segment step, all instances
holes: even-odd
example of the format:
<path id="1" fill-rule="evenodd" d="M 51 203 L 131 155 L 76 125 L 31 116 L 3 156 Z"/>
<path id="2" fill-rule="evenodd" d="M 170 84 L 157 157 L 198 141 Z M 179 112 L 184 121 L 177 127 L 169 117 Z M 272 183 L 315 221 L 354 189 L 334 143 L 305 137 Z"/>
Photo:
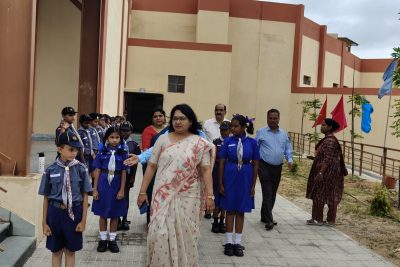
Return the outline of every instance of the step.
<path id="1" fill-rule="evenodd" d="M 26 261 L 33 253 L 36 247 L 36 237 L 13 236 L 9 236 L 0 244 L 4 248 L 4 252 L 0 252 L 0 267 L 16 267 L 23 266 Z"/>
<path id="2" fill-rule="evenodd" d="M 0 222 L 0 243 L 7 237 L 10 235 L 10 223 L 8 222 Z"/>

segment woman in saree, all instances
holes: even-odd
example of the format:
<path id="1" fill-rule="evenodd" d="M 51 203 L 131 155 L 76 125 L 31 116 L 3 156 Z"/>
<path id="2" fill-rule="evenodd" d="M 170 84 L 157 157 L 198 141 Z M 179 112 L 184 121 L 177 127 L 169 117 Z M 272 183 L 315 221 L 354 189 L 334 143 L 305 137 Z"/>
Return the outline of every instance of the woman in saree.
<path id="1" fill-rule="evenodd" d="M 347 174 L 347 170 L 343 158 L 341 147 L 337 139 L 333 134 L 339 128 L 339 124 L 335 120 L 327 118 L 323 122 L 321 126 L 321 132 L 326 136 L 316 144 L 314 161 L 309 176 L 307 186 L 306 197 L 313 200 L 312 209 L 312 218 L 307 220 L 307 224 L 314 225 L 322 225 L 325 223 L 323 219 L 323 214 L 325 203 L 328 207 L 327 220 L 327 225 L 334 226 L 336 219 L 337 207 L 342 198 L 344 186 L 344 178 Z"/>
<path id="2" fill-rule="evenodd" d="M 214 201 L 211 171 L 215 153 L 214 145 L 199 136 L 197 131 L 200 127 L 195 114 L 191 108 L 185 104 L 174 106 L 171 112 L 170 133 L 160 136 L 156 142 L 143 179 L 137 202 L 139 207 L 148 200 L 146 193 L 147 188 L 156 172 L 152 198 L 150 220 L 147 241 L 148 252 L 147 261 L 147 266 L 198 266 L 198 252 L 197 247 L 200 234 L 199 230 L 201 214 L 205 209 L 211 212 L 214 208 Z"/>

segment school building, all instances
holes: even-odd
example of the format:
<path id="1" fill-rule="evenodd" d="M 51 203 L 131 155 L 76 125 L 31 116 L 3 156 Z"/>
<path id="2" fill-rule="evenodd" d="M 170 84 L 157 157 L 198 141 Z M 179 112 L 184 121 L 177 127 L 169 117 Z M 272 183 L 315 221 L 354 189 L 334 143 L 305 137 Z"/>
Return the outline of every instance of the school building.
<path id="1" fill-rule="evenodd" d="M 376 94 L 382 83 L 382 74 L 391 59 L 361 59 L 351 53 L 351 47 L 357 43 L 349 37 L 329 33 L 329 27 L 304 17 L 305 6 L 248 0 L 34 0 L 0 1 L 0 78 L 2 82 L 0 102 L 0 119 L 3 125 L 13 126 L 8 130 L 0 130 L 0 169 L 3 176 L 0 186 L 6 184 L 9 190 L 6 198 L 1 196 L 0 201 L 3 207 L 9 207 L 32 223 L 41 221 L 36 192 L 39 175 L 30 175 L 28 181 L 31 135 L 52 135 L 61 118 L 60 111 L 65 106 L 74 106 L 80 114 L 96 111 L 113 115 L 127 115 L 138 131 L 148 124 L 149 112 L 156 106 L 161 106 L 168 112 L 177 103 L 187 103 L 193 107 L 201 121 L 213 117 L 214 104 L 223 103 L 228 106 L 228 114 L 239 113 L 256 118 L 255 128 L 266 125 L 266 111 L 272 107 L 281 110 L 281 126 L 289 131 L 300 132 L 301 114 L 302 107 L 298 103 L 304 100 L 313 100 L 314 94 L 323 101 L 328 97 L 328 113 L 332 110 L 342 94 L 347 98 L 354 84 L 355 92 L 365 95 L 375 108 L 371 133 L 365 136 L 364 143 L 382 145 L 389 97 L 378 100 Z M 389 134 L 387 147 L 399 148 L 396 139 Z M 304 129 L 310 133 L 312 123 L 306 120 Z M 21 191 L 25 193 L 26 201 L 17 201 Z M 350 140 L 348 128 L 343 137 Z M 400 92 L 395 90 L 393 94 L 396 98 Z"/>
<path id="2" fill-rule="evenodd" d="M 3 111 L 0 115 L 3 124 L 10 125 L 18 118 L 21 123 L 17 124 L 15 137 L 11 137 L 3 130 L 0 142 L 1 152 L 17 161 L 15 173 L 26 175 L 31 135 L 52 135 L 60 119 L 60 110 L 65 106 L 74 106 L 81 114 L 96 111 L 113 115 L 126 115 L 138 132 L 149 123 L 150 111 L 156 106 L 161 106 L 168 112 L 176 103 L 187 103 L 192 106 L 202 121 L 213 116 L 213 108 L 216 103 L 225 103 L 228 108 L 228 114 L 239 113 L 256 118 L 256 128 L 265 124 L 266 111 L 273 107 L 282 111 L 281 126 L 290 131 L 299 132 L 301 119 L 301 100 L 312 100 L 314 95 L 322 100 L 328 97 L 328 112 L 332 110 L 341 95 L 349 96 L 354 85 L 355 92 L 365 95 L 375 108 L 372 133 L 365 135 L 364 143 L 378 145 L 382 143 L 388 103 L 388 96 L 379 101 L 375 95 L 382 82 L 382 74 L 391 59 L 361 59 L 351 53 L 351 47 L 357 43 L 346 37 L 328 33 L 328 27 L 304 17 L 305 6 L 248 0 L 103 0 L 99 1 L 71 0 L 46 0 L 24 1 L 1 2 L 1 10 L 8 10 L 8 16 L 1 16 L 2 33 L 1 46 L 1 72 L 3 96 L 0 101 Z M 389 134 L 388 147 L 396 147 L 396 139 Z M 311 122 L 306 120 L 304 129 L 311 132 Z M 3 173 L 10 173 L 10 167 L 3 164 Z M 343 136 L 349 140 L 348 129 Z M 395 90 L 393 95 L 398 96 L 399 92 Z"/>

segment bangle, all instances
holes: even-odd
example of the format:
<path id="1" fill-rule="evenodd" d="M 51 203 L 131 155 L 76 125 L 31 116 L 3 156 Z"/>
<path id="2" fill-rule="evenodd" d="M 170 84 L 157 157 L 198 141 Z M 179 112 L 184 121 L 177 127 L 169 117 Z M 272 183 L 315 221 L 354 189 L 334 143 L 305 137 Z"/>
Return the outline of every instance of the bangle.
<path id="1" fill-rule="evenodd" d="M 139 195 L 147 195 L 147 193 L 140 192 Z"/>

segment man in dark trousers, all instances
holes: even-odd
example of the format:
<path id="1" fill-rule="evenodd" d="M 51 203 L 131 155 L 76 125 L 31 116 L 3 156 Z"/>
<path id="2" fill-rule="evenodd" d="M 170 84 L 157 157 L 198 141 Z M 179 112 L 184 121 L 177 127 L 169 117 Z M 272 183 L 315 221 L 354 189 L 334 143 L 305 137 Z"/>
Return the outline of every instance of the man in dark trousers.
<path id="1" fill-rule="evenodd" d="M 260 154 L 261 158 L 258 173 L 262 189 L 262 195 L 263 197 L 261 211 L 261 221 L 265 223 L 266 230 L 272 230 L 277 223 L 273 220 L 272 210 L 274 206 L 277 192 L 281 178 L 282 166 L 284 158 L 287 160 L 289 169 L 291 169 L 293 161 L 292 156 L 292 147 L 287 133 L 281 128 L 279 126 L 280 112 L 276 109 L 270 109 L 267 113 L 267 122 L 268 126 L 259 129 L 256 134 L 256 139 L 260 149 Z"/>

